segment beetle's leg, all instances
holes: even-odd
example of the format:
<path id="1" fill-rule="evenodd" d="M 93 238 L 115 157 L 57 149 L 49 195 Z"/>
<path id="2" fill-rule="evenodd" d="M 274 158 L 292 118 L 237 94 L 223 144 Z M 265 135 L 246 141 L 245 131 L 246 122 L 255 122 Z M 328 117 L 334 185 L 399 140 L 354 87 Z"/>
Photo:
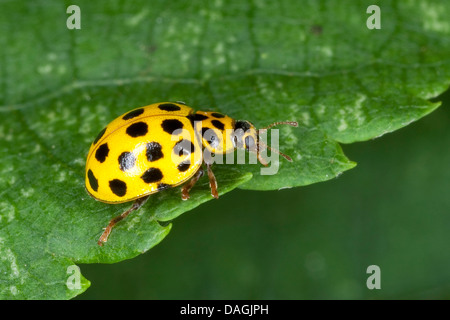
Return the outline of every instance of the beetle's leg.
<path id="1" fill-rule="evenodd" d="M 199 179 L 203 176 L 204 172 L 202 168 L 200 167 L 198 171 L 196 173 L 192 178 L 191 180 L 190 180 L 183 186 L 181 190 L 182 194 L 182 200 L 186 200 L 190 198 L 189 193 L 192 188 Z"/>
<path id="2" fill-rule="evenodd" d="M 213 172 L 212 173 L 211 164 L 206 164 L 209 181 L 210 182 L 211 194 L 214 198 L 218 199 L 219 197 L 217 189 L 217 181 Z"/>
<path id="3" fill-rule="evenodd" d="M 98 241 L 98 245 L 102 246 L 104 244 L 103 243 L 107 242 L 109 234 L 111 233 L 112 229 L 117 223 L 125 218 L 133 211 L 137 210 L 148 200 L 149 196 L 145 196 L 136 200 L 128 210 L 124 212 L 120 215 L 116 217 L 111 220 L 101 236 Z"/>

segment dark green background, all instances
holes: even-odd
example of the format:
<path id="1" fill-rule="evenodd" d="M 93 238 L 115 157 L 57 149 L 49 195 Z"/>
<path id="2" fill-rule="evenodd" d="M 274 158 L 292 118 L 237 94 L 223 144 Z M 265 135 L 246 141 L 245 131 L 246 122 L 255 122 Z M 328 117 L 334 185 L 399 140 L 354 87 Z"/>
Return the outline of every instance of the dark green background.
<path id="1" fill-rule="evenodd" d="M 81 271 L 92 283 L 91 288 L 77 298 L 82 299 L 117 298 L 128 299 L 275 299 L 432 298 L 450 298 L 450 171 L 450 91 L 435 100 L 443 100 L 443 106 L 425 118 L 405 128 L 372 141 L 342 146 L 349 158 L 358 162 L 358 166 L 331 181 L 287 190 L 264 192 L 235 190 L 216 201 L 210 201 L 176 219 L 171 232 L 165 240 L 147 253 L 137 258 L 112 265 L 81 265 Z M 366 268 L 373 263 L 381 267 L 381 290 L 368 290 L 366 286 Z"/>

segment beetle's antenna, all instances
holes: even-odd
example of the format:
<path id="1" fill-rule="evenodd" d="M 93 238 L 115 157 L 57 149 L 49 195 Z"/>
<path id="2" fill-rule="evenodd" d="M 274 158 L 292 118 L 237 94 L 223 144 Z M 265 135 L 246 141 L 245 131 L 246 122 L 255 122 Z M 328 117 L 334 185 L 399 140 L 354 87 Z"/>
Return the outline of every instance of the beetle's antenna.
<path id="1" fill-rule="evenodd" d="M 266 148 L 282 156 L 287 160 L 291 162 L 292 162 L 292 158 L 289 156 L 276 149 L 269 146 L 260 140 L 258 138 L 258 159 L 261 159 L 260 152 L 261 149 Z M 280 122 L 275 122 L 265 127 L 258 130 L 258 137 L 259 135 L 259 131 L 263 130 L 265 131 L 275 126 L 280 125 L 289 125 L 294 127 L 298 127 L 298 122 L 294 121 L 278 121 Z M 261 160 L 259 161 L 264 164 Z M 264 162 L 268 163 L 265 161 L 264 161 Z"/>
<path id="2" fill-rule="evenodd" d="M 289 156 L 283 153 L 277 149 L 271 147 L 264 143 L 260 141 L 259 140 L 259 145 L 272 151 L 282 156 L 287 160 L 290 162 L 292 162 L 292 158 Z"/>
<path id="3" fill-rule="evenodd" d="M 289 125 L 294 127 L 298 127 L 298 122 L 294 121 L 282 121 L 278 122 L 275 122 L 263 128 L 259 129 L 260 130 L 266 130 L 278 125 Z"/>

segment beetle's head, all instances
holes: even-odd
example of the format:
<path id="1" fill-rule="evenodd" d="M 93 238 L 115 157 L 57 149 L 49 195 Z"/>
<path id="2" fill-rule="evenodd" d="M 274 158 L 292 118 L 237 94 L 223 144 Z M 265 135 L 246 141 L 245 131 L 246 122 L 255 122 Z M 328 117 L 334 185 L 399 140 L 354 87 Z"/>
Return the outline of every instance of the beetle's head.
<path id="1" fill-rule="evenodd" d="M 268 149 L 279 154 L 289 161 L 293 160 L 288 156 L 276 149 L 272 148 L 263 142 L 260 138 L 260 134 L 264 131 L 266 131 L 270 128 L 277 125 L 288 125 L 296 127 L 298 126 L 298 122 L 291 121 L 275 122 L 264 128 L 257 130 L 254 125 L 248 121 L 244 120 L 240 120 L 236 121 L 234 133 L 232 141 L 235 148 L 245 149 L 251 152 L 255 152 L 257 156 L 260 163 L 265 166 L 269 166 L 268 165 L 267 161 L 262 157 L 260 152 L 265 149 Z"/>
<path id="2" fill-rule="evenodd" d="M 233 144 L 235 148 L 244 149 L 249 150 L 247 151 L 257 152 L 258 132 L 254 125 L 248 121 L 244 120 L 239 120 L 241 121 L 236 121 L 234 131 Z"/>

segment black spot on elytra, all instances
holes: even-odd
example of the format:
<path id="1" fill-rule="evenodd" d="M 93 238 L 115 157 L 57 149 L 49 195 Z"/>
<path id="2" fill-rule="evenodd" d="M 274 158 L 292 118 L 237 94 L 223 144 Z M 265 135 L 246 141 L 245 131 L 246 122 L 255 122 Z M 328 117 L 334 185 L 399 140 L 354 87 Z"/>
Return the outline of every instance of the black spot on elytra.
<path id="1" fill-rule="evenodd" d="M 174 104 L 168 103 L 164 103 L 166 104 L 161 104 L 157 107 L 161 110 L 166 111 L 178 111 L 182 109 L 178 106 Z"/>
<path id="2" fill-rule="evenodd" d="M 92 189 L 92 190 L 97 191 L 98 189 L 98 181 L 96 177 L 94 175 L 91 169 L 89 169 L 87 174 L 89 183 Z"/>
<path id="3" fill-rule="evenodd" d="M 162 122 L 161 126 L 164 131 L 170 134 L 172 134 L 175 130 L 182 129 L 183 127 L 183 123 L 180 121 L 176 119 L 167 119 Z"/>
<path id="4" fill-rule="evenodd" d="M 141 177 L 142 180 L 146 183 L 154 183 L 160 181 L 163 177 L 163 175 L 160 169 L 156 168 L 151 168 L 144 172 L 144 173 Z"/>
<path id="5" fill-rule="evenodd" d="M 217 120 L 212 120 L 211 122 L 214 126 L 215 127 L 220 130 L 223 131 L 224 129 L 224 125 L 221 121 Z"/>
<path id="6" fill-rule="evenodd" d="M 170 188 L 171 186 L 170 184 L 160 183 L 157 187 L 158 191 L 160 191 Z"/>
<path id="7" fill-rule="evenodd" d="M 151 162 L 154 161 L 161 159 L 164 156 L 161 150 L 162 148 L 162 146 L 157 142 L 151 142 L 146 144 L 146 154 L 147 160 Z"/>
<path id="8" fill-rule="evenodd" d="M 106 159 L 109 153 L 109 148 L 107 144 L 108 143 L 103 143 L 105 144 L 100 145 L 97 150 L 95 154 L 95 158 L 101 163 L 103 163 Z"/>
<path id="9" fill-rule="evenodd" d="M 226 116 L 220 113 L 214 112 L 212 113 L 211 114 L 211 115 L 217 118 L 223 118 Z"/>
<path id="10" fill-rule="evenodd" d="M 120 197 L 122 197 L 126 194 L 127 188 L 127 186 L 125 182 L 121 180 L 117 179 L 115 179 L 110 181 L 109 182 L 109 186 L 112 192 L 116 195 Z"/>
<path id="11" fill-rule="evenodd" d="M 195 121 L 202 121 L 208 119 L 208 116 L 196 113 L 197 114 L 193 114 L 192 117 L 194 120 Z"/>
<path id="12" fill-rule="evenodd" d="M 208 117 L 204 115 L 196 113 L 186 116 L 190 121 L 193 127 L 195 121 L 202 121 L 208 119 Z"/>
<path id="13" fill-rule="evenodd" d="M 218 147 L 219 143 L 219 139 L 216 133 L 212 129 L 203 127 L 205 128 L 202 128 L 202 136 L 204 140 L 206 140 L 211 147 L 214 148 Z"/>
<path id="14" fill-rule="evenodd" d="M 106 127 L 100 131 L 93 143 L 94 144 L 96 144 L 101 138 L 104 134 L 107 128 Z"/>
<path id="15" fill-rule="evenodd" d="M 126 133 L 130 136 L 133 137 L 137 137 L 146 135 L 148 131 L 148 125 L 144 122 L 136 122 L 131 125 L 126 129 Z"/>
<path id="16" fill-rule="evenodd" d="M 188 140 L 183 139 L 176 143 L 173 149 L 173 152 L 180 157 L 184 155 L 189 155 L 194 152 L 195 148 L 192 142 Z"/>
<path id="17" fill-rule="evenodd" d="M 124 120 L 128 120 L 136 117 L 144 113 L 144 109 L 143 108 L 139 108 L 139 109 L 134 110 L 128 113 L 121 118 Z"/>
<path id="18" fill-rule="evenodd" d="M 119 167 L 121 171 L 126 171 L 131 169 L 134 167 L 136 160 L 136 158 L 132 152 L 124 152 L 118 157 Z"/>
<path id="19" fill-rule="evenodd" d="M 180 163 L 177 167 L 177 169 L 181 172 L 183 172 L 189 169 L 190 165 L 190 161 L 184 161 Z"/>

